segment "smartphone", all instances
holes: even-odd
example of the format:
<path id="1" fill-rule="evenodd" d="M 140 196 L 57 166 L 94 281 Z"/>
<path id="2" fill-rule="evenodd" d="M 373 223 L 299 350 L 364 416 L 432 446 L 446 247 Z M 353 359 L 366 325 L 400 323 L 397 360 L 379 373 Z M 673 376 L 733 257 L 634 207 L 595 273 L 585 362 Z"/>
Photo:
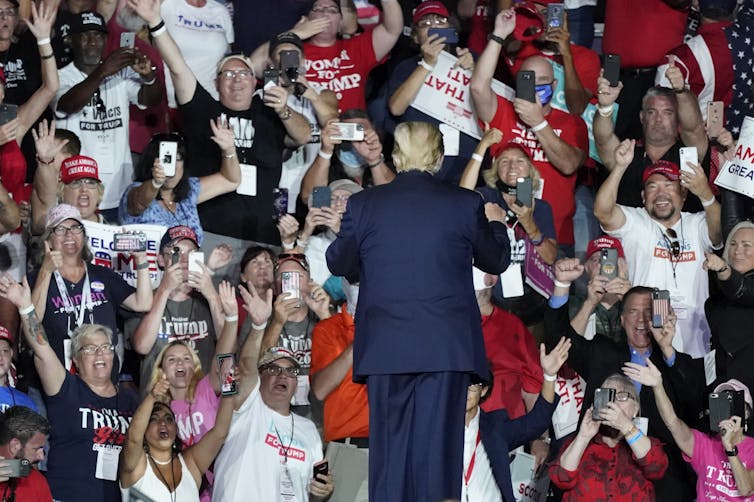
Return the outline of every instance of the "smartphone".
<path id="1" fill-rule="evenodd" d="M 531 177 L 521 177 L 517 178 L 516 193 L 516 203 L 520 206 L 532 207 L 532 181 Z"/>
<path id="2" fill-rule="evenodd" d="M 217 357 L 221 387 L 221 396 L 228 396 L 238 394 L 238 389 L 235 376 L 235 369 L 236 365 L 235 360 L 235 354 L 219 354 Z"/>
<path id="3" fill-rule="evenodd" d="M 321 186 L 319 187 L 314 187 L 312 194 L 312 208 L 330 207 L 331 203 L 331 192 L 329 186 Z"/>
<path id="4" fill-rule="evenodd" d="M 715 432 L 721 432 L 718 424 L 722 421 L 728 419 L 732 416 L 738 416 L 744 419 L 745 415 L 744 392 L 740 391 L 725 390 L 719 393 L 711 393 L 708 398 L 709 409 L 710 429 Z"/>
<path id="5" fill-rule="evenodd" d="M 331 138 L 343 141 L 364 141 L 364 130 L 363 125 L 356 123 L 337 122 L 333 124 L 339 129 L 339 133 Z"/>
<path id="6" fill-rule="evenodd" d="M 559 28 L 564 26 L 565 11 L 563 3 L 551 3 L 547 5 L 547 23 L 546 25 L 547 29 L 554 28 Z"/>
<path id="7" fill-rule="evenodd" d="M 190 272 L 195 271 L 193 272 L 203 273 L 203 268 L 199 265 L 204 263 L 204 252 L 198 251 L 191 251 L 188 256 L 188 271 Z"/>
<path id="8" fill-rule="evenodd" d="M 10 469 L 10 474 L 7 476 L 14 478 L 26 477 L 30 474 L 31 466 L 30 461 L 26 459 L 8 459 L 3 461 L 8 464 L 8 466 Z"/>
<path id="9" fill-rule="evenodd" d="M 284 215 L 288 213 L 288 188 L 273 188 L 273 205 L 272 216 L 273 220 L 277 222 Z"/>
<path id="10" fill-rule="evenodd" d="M 281 71 L 286 74 L 286 75 L 291 82 L 295 82 L 298 78 L 300 63 L 300 56 L 298 51 L 291 50 L 280 51 L 279 58 L 279 63 Z"/>
<path id="11" fill-rule="evenodd" d="M 535 76 L 534 71 L 526 70 L 524 71 L 519 71 L 516 76 L 516 97 L 532 102 L 536 102 L 535 95 Z"/>
<path id="12" fill-rule="evenodd" d="M 14 104 L 6 103 L 0 104 L 0 125 L 4 125 L 17 117 L 18 106 Z"/>
<path id="13" fill-rule="evenodd" d="M 458 44 L 458 35 L 457 31 L 453 28 L 429 28 L 427 34 L 428 37 L 434 34 L 438 35 L 438 38 L 445 38 L 445 44 Z"/>
<path id="14" fill-rule="evenodd" d="M 274 68 L 269 68 L 264 70 L 263 75 L 263 99 L 264 97 L 264 91 L 270 87 L 279 85 L 279 70 Z"/>
<path id="15" fill-rule="evenodd" d="M 287 294 L 289 298 L 297 298 L 301 299 L 300 286 L 300 272 L 290 271 L 281 273 L 281 294 Z"/>
<path id="16" fill-rule="evenodd" d="M 326 476 L 329 471 L 329 461 L 324 461 L 321 463 L 313 466 L 313 477 L 318 480 L 318 476 L 321 475 Z"/>
<path id="17" fill-rule="evenodd" d="M 135 32 L 122 32 L 120 38 L 120 48 L 134 48 L 135 44 Z"/>
<path id="18" fill-rule="evenodd" d="M 599 414 L 600 410 L 606 407 L 609 402 L 615 401 L 615 395 L 616 393 L 615 389 L 609 388 L 598 388 L 595 389 L 593 405 L 592 418 L 594 420 L 600 421 L 602 420 Z"/>
<path id="19" fill-rule="evenodd" d="M 179 262 L 180 261 L 181 251 L 179 247 L 174 247 L 172 248 L 171 259 L 171 265 L 173 265 Z"/>
<path id="20" fill-rule="evenodd" d="M 724 105 L 722 101 L 712 101 L 707 103 L 707 133 L 710 138 L 716 138 L 723 132 L 724 116 Z"/>
<path id="21" fill-rule="evenodd" d="M 608 80 L 611 87 L 617 87 L 620 80 L 620 68 L 621 60 L 619 54 L 605 54 L 603 58 L 603 77 Z"/>
<path id="22" fill-rule="evenodd" d="M 145 232 L 121 232 L 119 233 L 115 233 L 113 239 L 113 247 L 115 251 L 132 252 L 137 252 L 146 251 L 147 239 Z"/>
<path id="23" fill-rule="evenodd" d="M 177 142 L 171 141 L 161 141 L 159 144 L 159 161 L 163 168 L 164 174 L 169 177 L 175 176 L 176 170 Z"/>
<path id="24" fill-rule="evenodd" d="M 690 162 L 697 165 L 699 165 L 698 152 L 696 147 L 683 147 L 679 149 L 679 159 L 680 169 L 689 173 L 693 174 L 694 173 L 693 169 L 686 163 Z"/>
<path id="25" fill-rule="evenodd" d="M 611 280 L 617 277 L 618 273 L 618 253 L 617 249 L 610 248 L 601 250 L 600 265 L 600 274 Z"/>
<path id="26" fill-rule="evenodd" d="M 652 327 L 657 328 L 662 328 L 666 319 L 670 312 L 670 294 L 668 290 L 656 290 L 652 291 L 651 315 L 652 313 Z"/>

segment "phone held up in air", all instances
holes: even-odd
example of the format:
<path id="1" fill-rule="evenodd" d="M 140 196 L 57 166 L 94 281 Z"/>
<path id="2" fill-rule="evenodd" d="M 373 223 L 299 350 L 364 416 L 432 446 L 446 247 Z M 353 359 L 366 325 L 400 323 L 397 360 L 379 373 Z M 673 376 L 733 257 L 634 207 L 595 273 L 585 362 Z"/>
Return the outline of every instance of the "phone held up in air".
<path id="1" fill-rule="evenodd" d="M 532 181 L 531 177 L 517 177 L 516 194 L 516 203 L 520 206 L 532 207 Z"/>
<path id="2" fill-rule="evenodd" d="M 651 305 L 652 327 L 657 328 L 662 328 L 671 309 L 670 300 L 670 294 L 668 290 L 657 290 L 657 289 L 652 292 L 651 299 Z"/>
<path id="3" fill-rule="evenodd" d="M 564 27 L 565 17 L 565 8 L 563 3 L 551 3 L 547 5 L 547 29 L 558 28 Z"/>
<path id="4" fill-rule="evenodd" d="M 221 388 L 221 396 L 228 396 L 238 394 L 238 389 L 235 376 L 235 367 L 236 369 L 235 354 L 219 354 L 217 357 Z"/>
<path id="5" fill-rule="evenodd" d="M 532 102 L 536 102 L 535 95 L 535 75 L 533 71 L 527 70 L 522 70 L 517 73 L 516 78 L 516 97 Z"/>
<path id="6" fill-rule="evenodd" d="M 712 101 L 707 103 L 707 118 L 706 123 L 708 136 L 713 139 L 718 137 L 723 132 L 724 116 L 724 103 L 721 101 Z"/>
<path id="7" fill-rule="evenodd" d="M 603 77 L 608 80 L 611 87 L 617 87 L 620 80 L 620 68 L 621 62 L 619 54 L 605 54 L 603 57 Z"/>
<path id="8" fill-rule="evenodd" d="M 320 186 L 318 187 L 314 187 L 312 193 L 312 208 L 331 207 L 331 189 L 327 186 Z"/>
<path id="9" fill-rule="evenodd" d="M 162 166 L 165 176 L 170 177 L 175 176 L 176 171 L 177 153 L 177 142 L 173 141 L 159 141 L 159 161 Z"/>
<path id="10" fill-rule="evenodd" d="M 617 249 L 611 248 L 606 249 L 602 249 L 600 259 L 600 275 L 604 276 L 611 280 L 617 277 L 618 273 L 618 253 Z"/>
<path id="11" fill-rule="evenodd" d="M 615 397 L 616 393 L 615 389 L 609 388 L 595 388 L 592 415 L 592 420 L 601 421 L 602 419 L 599 414 L 602 409 L 607 407 L 608 403 L 615 401 Z"/>

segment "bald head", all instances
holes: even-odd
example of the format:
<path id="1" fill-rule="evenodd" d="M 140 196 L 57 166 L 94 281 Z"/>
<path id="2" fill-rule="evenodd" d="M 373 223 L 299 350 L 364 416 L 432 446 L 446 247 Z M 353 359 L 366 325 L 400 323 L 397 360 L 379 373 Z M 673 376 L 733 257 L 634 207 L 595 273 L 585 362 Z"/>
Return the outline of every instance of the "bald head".
<path id="1" fill-rule="evenodd" d="M 521 71 L 529 70 L 535 73 L 536 84 L 542 84 L 551 83 L 554 78 L 553 68 L 546 58 L 539 56 L 532 56 L 524 60 L 521 67 Z"/>

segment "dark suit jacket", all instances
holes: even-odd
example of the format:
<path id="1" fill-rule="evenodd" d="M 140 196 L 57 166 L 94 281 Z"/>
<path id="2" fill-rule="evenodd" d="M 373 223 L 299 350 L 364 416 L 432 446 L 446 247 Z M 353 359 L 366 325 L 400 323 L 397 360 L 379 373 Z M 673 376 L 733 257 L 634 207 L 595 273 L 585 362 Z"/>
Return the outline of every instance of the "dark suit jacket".
<path id="1" fill-rule="evenodd" d="M 498 410 L 488 413 L 481 410 L 479 426 L 481 434 L 481 441 L 488 456 L 493 474 L 505 502 L 515 502 L 515 498 L 511 483 L 510 462 L 509 451 L 515 449 L 536 439 L 549 428 L 553 414 L 560 398 L 556 393 L 553 403 L 548 402 L 540 396 L 530 412 L 514 420 L 510 420 L 505 410 Z"/>
<path id="2" fill-rule="evenodd" d="M 389 184 L 374 187 L 354 195 L 349 200 L 338 237 L 326 251 L 328 268 L 335 276 L 347 276 L 358 273 L 360 277 L 360 292 L 355 317 L 354 376 L 445 371 L 471 372 L 485 378 L 488 372 L 478 307 L 473 288 L 471 264 L 494 275 L 503 272 L 509 264 L 510 247 L 505 226 L 499 222 L 488 223 L 484 213 L 483 202 L 478 193 L 444 183 L 423 172 L 409 171 L 400 174 Z"/>

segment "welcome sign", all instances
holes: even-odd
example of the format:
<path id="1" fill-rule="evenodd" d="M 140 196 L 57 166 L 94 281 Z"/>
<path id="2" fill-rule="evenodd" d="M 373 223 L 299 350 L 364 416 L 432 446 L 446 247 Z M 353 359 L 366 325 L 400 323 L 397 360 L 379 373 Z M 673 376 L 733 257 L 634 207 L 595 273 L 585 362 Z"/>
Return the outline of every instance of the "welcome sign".
<path id="1" fill-rule="evenodd" d="M 738 142 L 735 148 L 735 157 L 723 165 L 715 181 L 717 185 L 742 194 L 754 199 L 754 118 L 750 117 L 745 117 L 742 125 Z"/>

